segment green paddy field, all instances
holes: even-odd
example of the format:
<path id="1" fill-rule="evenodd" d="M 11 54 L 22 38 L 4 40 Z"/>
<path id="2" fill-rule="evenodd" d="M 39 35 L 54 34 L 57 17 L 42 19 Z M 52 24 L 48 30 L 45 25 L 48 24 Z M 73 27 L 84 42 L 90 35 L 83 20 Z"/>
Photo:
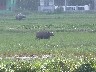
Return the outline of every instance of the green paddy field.
<path id="1" fill-rule="evenodd" d="M 4 65 L 9 64 L 10 64 L 10 63 L 14 65 L 12 69 L 11 67 L 11 70 L 15 70 L 13 72 L 92 72 L 96 72 L 96 13 L 85 13 L 87 12 L 81 13 L 81 12 L 79 13 L 70 13 L 54 14 L 32 13 L 26 14 L 26 19 L 20 21 L 16 20 L 15 19 L 15 14 L 6 14 L 0 15 L 0 56 L 5 59 L 3 60 L 2 58 L 1 62 L 1 66 L 3 62 Z M 22 67 L 22 61 L 20 60 L 17 62 L 16 58 L 15 60 L 8 60 L 8 62 L 6 62 L 5 58 L 8 57 L 12 57 L 16 55 L 19 56 L 30 56 L 35 55 L 39 57 L 40 57 L 43 55 L 52 55 L 52 57 L 50 58 L 44 59 L 40 59 L 39 61 L 38 57 L 36 60 L 31 60 L 32 64 L 32 65 L 28 62 L 24 62 L 26 70 L 25 71 L 20 71 L 14 68 L 16 63 L 16 65 L 19 65 L 21 62 L 21 67 L 24 70 L 24 67 Z M 42 30 L 54 31 L 54 36 L 50 37 L 50 39 L 42 39 L 40 40 L 36 39 L 36 32 Z M 81 71 L 78 69 L 82 64 L 87 64 L 85 63 L 89 64 L 92 69 L 91 68 L 87 68 L 91 70 L 86 71 L 82 71 L 84 67 L 80 67 L 82 68 Z M 61 62 L 66 64 L 65 68 L 63 65 L 61 69 L 60 61 Z M 31 69 L 29 66 L 29 68 L 30 71 L 27 70 L 27 65 L 28 67 L 30 64 L 33 68 L 32 67 L 32 71 L 30 69 Z M 42 65 L 45 65 L 44 71 L 41 68 Z M 4 69 L 6 68 L 8 70 L 8 68 L 12 65 L 10 65 L 7 67 L 5 66 Z M 8 71 L 2 71 L 2 72 L 6 72 Z M 46 63 L 47 63 L 47 65 L 43 64 Z M 11 72 L 9 70 L 8 72 Z M 16 62 L 15 64 L 13 63 Z M 12 63 L 10 62 L 12 61 Z M 2 70 L 2 68 L 0 69 Z M 59 66 L 56 66 L 57 65 Z M 52 66 L 54 67 L 51 67 Z"/>

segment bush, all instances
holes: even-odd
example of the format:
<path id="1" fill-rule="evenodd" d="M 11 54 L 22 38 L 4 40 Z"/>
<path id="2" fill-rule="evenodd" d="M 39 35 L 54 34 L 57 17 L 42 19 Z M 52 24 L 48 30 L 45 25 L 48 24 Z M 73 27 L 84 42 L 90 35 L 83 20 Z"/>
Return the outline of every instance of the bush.
<path id="1" fill-rule="evenodd" d="M 94 68 L 92 68 L 91 64 L 83 64 L 74 72 L 95 72 Z"/>
<path id="2" fill-rule="evenodd" d="M 49 61 L 44 64 L 43 64 L 41 68 L 42 72 L 68 72 L 69 71 L 69 67 L 61 60 L 58 60 L 54 59 L 50 61 Z"/>
<path id="3" fill-rule="evenodd" d="M 78 64 L 79 63 L 72 60 L 73 61 L 69 60 L 65 59 L 67 60 L 55 59 L 46 59 L 48 60 L 44 60 L 42 63 L 42 61 L 38 61 L 38 60 L 33 63 L 34 62 L 28 61 L 17 61 L 19 62 L 15 61 L 17 62 L 11 62 L 10 64 L 10 62 L 7 64 L 1 63 L 0 66 L 0 72 L 96 72 L 96 63 L 93 59 L 93 61 L 88 61 L 88 63 L 83 62 L 81 65 L 80 62 L 78 66 Z"/>

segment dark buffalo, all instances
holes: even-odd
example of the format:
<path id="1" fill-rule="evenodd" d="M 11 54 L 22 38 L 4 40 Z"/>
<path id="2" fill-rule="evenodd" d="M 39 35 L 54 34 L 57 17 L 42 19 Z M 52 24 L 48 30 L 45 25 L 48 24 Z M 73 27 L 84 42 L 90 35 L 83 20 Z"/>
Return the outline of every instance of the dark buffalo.
<path id="1" fill-rule="evenodd" d="M 26 16 L 21 13 L 20 13 L 16 15 L 16 20 L 23 20 L 21 19 L 26 18 Z"/>
<path id="2" fill-rule="evenodd" d="M 36 38 L 41 39 L 49 39 L 51 37 L 49 36 L 54 36 L 53 32 L 45 31 L 40 31 L 36 33 Z"/>

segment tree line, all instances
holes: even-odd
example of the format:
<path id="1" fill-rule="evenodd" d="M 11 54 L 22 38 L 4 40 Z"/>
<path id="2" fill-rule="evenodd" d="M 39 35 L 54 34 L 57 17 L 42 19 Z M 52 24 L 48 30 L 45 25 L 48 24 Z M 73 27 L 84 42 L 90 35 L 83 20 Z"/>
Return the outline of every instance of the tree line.
<path id="1" fill-rule="evenodd" d="M 38 10 L 38 7 L 40 3 L 40 0 L 17 0 L 16 4 L 17 2 L 16 7 L 17 8 L 18 8 L 30 10 Z M 66 4 L 69 5 L 90 5 L 91 9 L 94 9 L 95 5 L 94 7 L 94 2 L 96 2 L 95 0 L 66 0 Z M 63 5 L 64 7 L 65 3 L 65 0 L 54 0 L 54 4 L 58 6 L 62 5 L 61 6 Z"/>

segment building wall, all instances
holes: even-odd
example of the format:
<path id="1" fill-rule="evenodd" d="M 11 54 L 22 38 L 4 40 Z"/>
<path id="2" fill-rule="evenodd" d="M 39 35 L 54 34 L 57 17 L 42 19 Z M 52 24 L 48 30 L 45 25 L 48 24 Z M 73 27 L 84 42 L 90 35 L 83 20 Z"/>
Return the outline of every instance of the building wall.
<path id="1" fill-rule="evenodd" d="M 7 10 L 11 11 L 15 9 L 16 1 L 17 0 L 0 0 L 0 10 L 2 11 L 3 10 Z"/>
<path id="2" fill-rule="evenodd" d="M 48 3 L 49 5 L 54 5 L 54 0 L 40 0 L 40 5 L 43 5 L 45 4 Z M 48 2 L 49 2 L 49 3 Z"/>
<path id="3" fill-rule="evenodd" d="M 54 0 L 40 0 L 40 6 L 38 7 L 38 11 L 45 12 L 54 12 L 55 7 L 54 4 Z"/>
<path id="4" fill-rule="evenodd" d="M 0 0 L 0 10 L 2 10 L 6 9 L 6 0 Z"/>

